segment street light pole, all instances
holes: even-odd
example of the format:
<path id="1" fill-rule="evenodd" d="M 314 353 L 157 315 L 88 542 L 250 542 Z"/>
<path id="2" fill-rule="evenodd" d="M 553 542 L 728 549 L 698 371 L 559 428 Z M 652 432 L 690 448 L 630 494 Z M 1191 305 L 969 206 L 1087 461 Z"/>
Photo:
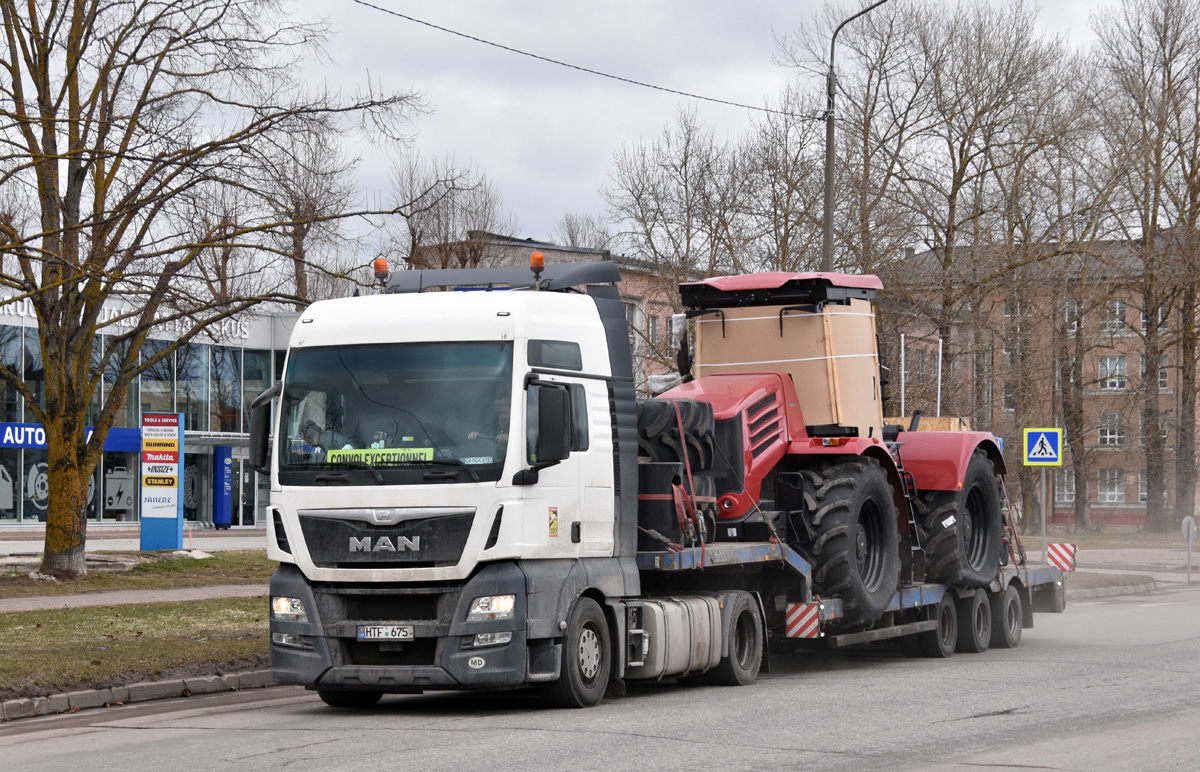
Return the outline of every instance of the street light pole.
<path id="1" fill-rule="evenodd" d="M 888 1 L 878 0 L 872 4 L 844 20 L 836 27 L 831 40 L 829 63 L 826 81 L 827 104 L 825 114 L 826 129 L 824 179 L 823 247 L 822 256 L 822 271 L 829 272 L 833 270 L 833 254 L 834 250 L 833 237 L 834 179 L 834 131 L 836 75 L 834 69 L 834 59 L 836 38 L 841 29 L 847 24 Z"/>

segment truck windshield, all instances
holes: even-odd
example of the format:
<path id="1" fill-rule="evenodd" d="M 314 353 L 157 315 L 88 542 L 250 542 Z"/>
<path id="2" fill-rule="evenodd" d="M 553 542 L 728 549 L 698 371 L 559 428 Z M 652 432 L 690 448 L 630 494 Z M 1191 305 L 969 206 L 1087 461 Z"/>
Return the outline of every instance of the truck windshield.
<path id="1" fill-rule="evenodd" d="M 284 380 L 279 446 L 281 483 L 290 484 L 358 483 L 367 484 L 418 484 L 436 479 L 449 482 L 498 480 L 505 460 L 510 421 L 512 381 L 512 344 L 508 342 L 439 342 L 303 348 L 291 350 Z"/>

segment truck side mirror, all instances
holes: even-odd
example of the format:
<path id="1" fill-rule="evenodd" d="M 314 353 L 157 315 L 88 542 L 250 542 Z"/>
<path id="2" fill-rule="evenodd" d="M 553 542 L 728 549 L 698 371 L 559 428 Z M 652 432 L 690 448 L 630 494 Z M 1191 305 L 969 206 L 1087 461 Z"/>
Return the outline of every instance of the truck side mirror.
<path id="1" fill-rule="evenodd" d="M 253 400 L 251 407 L 249 447 L 249 462 L 252 469 L 261 474 L 269 474 L 269 443 L 272 399 L 280 393 L 282 384 L 276 383 Z"/>
<path id="2" fill-rule="evenodd" d="M 538 389 L 538 434 L 536 442 L 536 465 L 541 466 L 559 462 L 567 458 L 570 452 L 571 406 L 568 389 L 561 387 L 543 387 Z"/>

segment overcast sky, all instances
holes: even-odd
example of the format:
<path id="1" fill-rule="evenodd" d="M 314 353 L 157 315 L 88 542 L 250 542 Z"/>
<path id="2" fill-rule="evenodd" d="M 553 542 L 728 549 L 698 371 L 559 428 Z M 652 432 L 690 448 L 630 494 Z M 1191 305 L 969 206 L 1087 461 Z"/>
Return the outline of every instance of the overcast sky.
<path id="1" fill-rule="evenodd" d="M 598 190 L 607 183 L 610 160 L 622 145 L 655 138 L 683 106 L 695 107 L 702 121 L 723 136 L 739 134 L 749 126 L 749 112 L 628 85 L 499 50 L 344 0 L 297 0 L 304 18 L 325 18 L 333 28 L 327 51 L 333 62 L 312 72 L 349 94 L 368 77 L 391 90 L 421 89 L 434 113 L 420 117 L 411 125 L 415 150 L 425 157 L 450 156 L 488 175 L 519 224 L 521 237 L 548 238 L 565 213 L 604 215 L 605 205 Z M 456 31 L 587 68 L 682 91 L 755 106 L 777 95 L 793 73 L 773 64 L 777 40 L 826 5 L 818 0 L 526 0 L 505 2 L 480 0 L 370 0 L 373 4 Z M 1085 21 L 1092 10 L 1106 4 L 1089 0 L 1048 0 L 1039 17 L 1047 32 L 1066 35 L 1079 46 L 1091 40 Z M 388 187 L 387 160 L 367 150 L 360 179 L 368 190 Z"/>

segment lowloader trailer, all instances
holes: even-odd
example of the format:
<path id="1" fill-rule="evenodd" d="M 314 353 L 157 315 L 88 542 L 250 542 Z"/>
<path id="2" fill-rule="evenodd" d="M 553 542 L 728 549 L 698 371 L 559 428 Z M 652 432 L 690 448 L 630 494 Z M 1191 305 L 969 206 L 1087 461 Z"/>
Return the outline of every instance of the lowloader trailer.
<path id="1" fill-rule="evenodd" d="M 537 253 L 530 267 L 393 273 L 383 294 L 314 303 L 294 326 L 282 381 L 253 401 L 250 460 L 271 481 L 267 554 L 280 564 L 270 583 L 271 668 L 276 681 L 313 688 L 331 707 L 370 706 L 386 693 L 537 686 L 553 705 L 588 708 L 621 682 L 683 676 L 731 686 L 754 683 L 773 644 L 848 645 L 894 639 L 907 655 L 934 657 L 1017 645 L 1035 610 L 1058 612 L 1065 606 L 1060 570 L 1028 566 L 1007 514 L 1002 458 L 995 437 L 985 432 L 917 432 L 886 425 L 873 307 L 878 278 L 829 273 L 769 273 L 713 279 L 680 285 L 685 314 L 673 319 L 682 382 L 651 399 L 636 398 L 631 340 L 614 263 L 543 266 Z"/>

